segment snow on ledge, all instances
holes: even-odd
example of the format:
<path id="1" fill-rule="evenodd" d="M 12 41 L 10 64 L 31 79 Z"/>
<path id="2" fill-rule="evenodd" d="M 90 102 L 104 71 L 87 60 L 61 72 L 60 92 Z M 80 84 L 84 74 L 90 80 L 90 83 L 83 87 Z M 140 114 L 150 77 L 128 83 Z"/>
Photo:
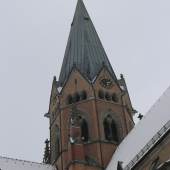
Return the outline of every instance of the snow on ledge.
<path id="1" fill-rule="evenodd" d="M 9 158 L 4 157 L 0 156 L 0 170 L 56 170 L 53 166 L 41 163 L 32 162 L 21 160 Z"/>
<path id="2" fill-rule="evenodd" d="M 152 138 L 170 119 L 170 86 L 159 99 L 151 108 L 144 118 L 139 122 L 127 136 L 118 147 L 113 156 L 107 168 L 107 170 L 116 170 L 118 161 L 122 161 L 123 163 L 123 167 L 127 167 L 126 166 L 140 151 Z"/>

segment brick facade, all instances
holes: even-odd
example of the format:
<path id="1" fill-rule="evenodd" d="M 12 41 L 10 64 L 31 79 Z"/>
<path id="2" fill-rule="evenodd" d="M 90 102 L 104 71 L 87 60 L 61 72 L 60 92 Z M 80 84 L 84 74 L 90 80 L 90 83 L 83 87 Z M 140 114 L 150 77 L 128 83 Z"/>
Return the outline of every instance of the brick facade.
<path id="1" fill-rule="evenodd" d="M 110 160 L 116 148 L 125 136 L 127 135 L 134 125 L 132 118 L 132 108 L 129 100 L 127 91 L 121 89 L 121 88 L 117 81 L 116 83 L 112 78 L 107 69 L 103 68 L 99 74 L 94 82 L 90 82 L 76 69 L 71 72 L 69 77 L 60 93 L 57 89 L 57 83 L 54 78 L 53 84 L 50 105 L 49 112 L 51 113 L 50 119 L 51 163 L 57 166 L 59 170 L 70 169 L 101 169 L 106 167 Z M 103 122 L 108 115 L 112 118 L 115 124 L 118 136 L 118 140 L 107 140 L 105 136 L 104 126 Z M 89 136 L 87 141 L 83 141 L 81 138 L 81 127 L 78 120 L 76 124 L 72 125 L 72 116 L 75 112 L 75 116 L 85 119 L 88 125 L 88 132 Z M 81 92 L 86 92 L 86 98 L 82 100 L 80 99 L 76 102 L 68 103 L 68 97 L 77 94 L 81 94 Z M 108 88 L 101 86 L 101 78 L 106 77 L 113 80 L 113 85 Z M 110 95 L 115 94 L 117 97 L 117 101 L 107 98 L 106 94 Z M 99 91 L 104 91 L 104 98 L 99 97 Z"/>

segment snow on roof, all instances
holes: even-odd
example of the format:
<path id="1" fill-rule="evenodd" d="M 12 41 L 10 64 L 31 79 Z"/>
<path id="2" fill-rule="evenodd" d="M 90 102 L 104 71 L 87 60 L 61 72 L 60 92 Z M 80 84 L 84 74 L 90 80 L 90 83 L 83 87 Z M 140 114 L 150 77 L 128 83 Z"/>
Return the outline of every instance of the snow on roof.
<path id="1" fill-rule="evenodd" d="M 40 163 L 31 162 L 27 161 L 14 159 L 10 158 L 2 157 L 0 155 L 0 170 L 55 170 L 55 168 L 50 165 L 48 165 Z"/>
<path id="2" fill-rule="evenodd" d="M 62 88 L 61 86 L 57 88 L 59 93 L 61 92 L 63 87 Z"/>
<path id="3" fill-rule="evenodd" d="M 151 108 L 144 118 L 139 122 L 127 136 L 118 147 L 113 156 L 107 168 L 107 170 L 116 170 L 118 161 L 122 161 L 123 163 L 123 167 L 126 167 L 129 163 L 144 147 L 152 138 L 170 119 L 170 87 L 169 87 L 160 98 Z"/>

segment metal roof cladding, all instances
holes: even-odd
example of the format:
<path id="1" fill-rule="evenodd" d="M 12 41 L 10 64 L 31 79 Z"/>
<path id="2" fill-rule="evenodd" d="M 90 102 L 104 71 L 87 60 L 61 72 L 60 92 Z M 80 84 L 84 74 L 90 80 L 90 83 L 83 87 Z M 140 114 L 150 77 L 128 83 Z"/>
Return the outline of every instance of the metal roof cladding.
<path id="1" fill-rule="evenodd" d="M 71 29 L 67 44 L 67 45 L 64 58 L 59 78 L 59 84 L 62 86 L 67 79 L 72 69 L 75 67 L 85 76 L 90 80 L 94 80 L 93 79 L 99 72 L 102 68 L 104 64 L 105 65 L 111 74 L 114 80 L 115 79 L 116 81 L 116 76 L 108 59 L 105 51 L 102 45 L 98 35 L 92 22 L 88 13 L 82 0 L 78 0 L 78 1 L 77 5 L 72 24 L 71 25 Z"/>

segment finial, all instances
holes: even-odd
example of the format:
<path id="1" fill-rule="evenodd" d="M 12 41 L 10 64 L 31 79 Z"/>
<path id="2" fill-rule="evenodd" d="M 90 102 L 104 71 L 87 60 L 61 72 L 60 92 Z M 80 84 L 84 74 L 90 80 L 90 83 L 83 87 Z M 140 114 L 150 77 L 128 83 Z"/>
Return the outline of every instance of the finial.
<path id="1" fill-rule="evenodd" d="M 124 79 L 124 78 L 123 74 L 120 74 L 120 78 L 123 79 Z"/>
<path id="2" fill-rule="evenodd" d="M 138 119 L 141 120 L 142 120 L 144 116 L 140 113 L 139 112 Z"/>
<path id="3" fill-rule="evenodd" d="M 56 81 L 56 76 L 55 77 L 54 75 L 53 80 Z"/>
<path id="4" fill-rule="evenodd" d="M 49 145 L 49 140 L 47 138 L 45 141 L 46 146 L 48 143 Z"/>
<path id="5" fill-rule="evenodd" d="M 50 142 L 47 138 L 45 141 L 45 149 L 44 154 L 43 163 L 48 164 L 50 164 L 50 145 L 49 147 Z"/>

